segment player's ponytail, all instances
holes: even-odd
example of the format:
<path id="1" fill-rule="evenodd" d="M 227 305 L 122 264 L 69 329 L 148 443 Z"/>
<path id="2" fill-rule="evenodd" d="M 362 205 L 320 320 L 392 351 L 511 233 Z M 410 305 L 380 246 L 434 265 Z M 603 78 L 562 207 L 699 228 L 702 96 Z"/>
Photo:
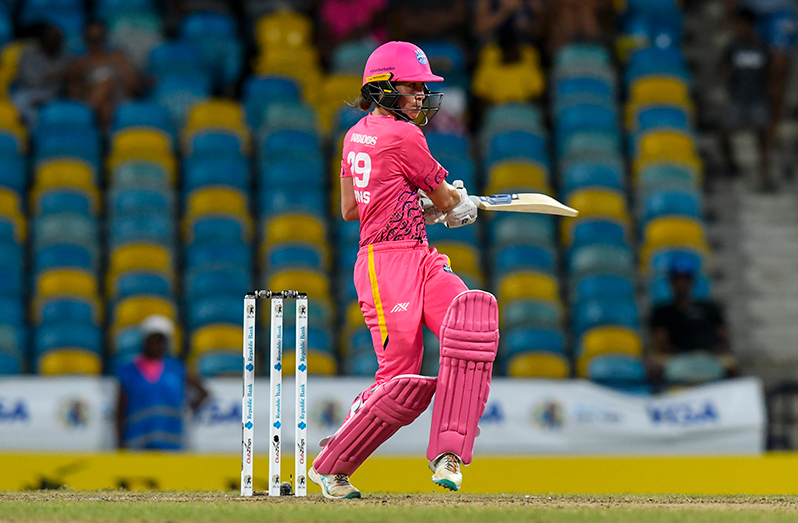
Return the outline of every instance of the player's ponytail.
<path id="1" fill-rule="evenodd" d="M 369 111 L 372 105 L 372 102 L 368 101 L 364 98 L 362 94 L 359 94 L 355 99 L 347 102 L 347 105 L 354 108 L 358 108 L 364 111 Z"/>

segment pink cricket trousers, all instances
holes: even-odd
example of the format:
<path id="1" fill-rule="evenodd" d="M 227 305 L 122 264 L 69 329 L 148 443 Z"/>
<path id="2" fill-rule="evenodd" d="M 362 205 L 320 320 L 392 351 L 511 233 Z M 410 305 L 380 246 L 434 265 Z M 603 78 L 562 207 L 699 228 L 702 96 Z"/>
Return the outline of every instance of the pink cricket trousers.
<path id="1" fill-rule="evenodd" d="M 354 281 L 359 299 L 359 303 L 371 335 L 379 366 L 375 379 L 377 386 L 401 374 L 416 374 L 420 372 L 423 356 L 423 336 L 422 325 L 426 325 L 435 335 L 439 335 L 442 322 L 449 306 L 457 295 L 468 289 L 462 280 L 452 272 L 447 257 L 425 243 L 415 241 L 378 242 L 361 248 L 354 268 Z"/>

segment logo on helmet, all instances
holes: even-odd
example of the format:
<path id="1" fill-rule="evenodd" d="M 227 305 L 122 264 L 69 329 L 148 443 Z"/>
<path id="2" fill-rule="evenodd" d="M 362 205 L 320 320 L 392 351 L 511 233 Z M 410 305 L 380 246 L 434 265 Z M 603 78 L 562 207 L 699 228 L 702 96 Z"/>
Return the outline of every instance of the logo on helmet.
<path id="1" fill-rule="evenodd" d="M 415 51 L 418 62 L 422 65 L 427 65 L 428 61 L 426 56 L 422 50 L 419 49 Z"/>

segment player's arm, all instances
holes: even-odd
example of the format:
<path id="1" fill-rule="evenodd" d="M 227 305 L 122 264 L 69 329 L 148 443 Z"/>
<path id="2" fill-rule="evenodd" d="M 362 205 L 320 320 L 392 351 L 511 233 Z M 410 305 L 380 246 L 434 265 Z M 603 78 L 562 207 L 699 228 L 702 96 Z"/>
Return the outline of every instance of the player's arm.
<path id="1" fill-rule="evenodd" d="M 445 213 L 451 210 L 460 203 L 461 197 L 460 193 L 452 185 L 445 181 L 443 181 L 440 185 L 427 195 L 432 201 L 436 208 Z"/>
<path id="2" fill-rule="evenodd" d="M 478 212 L 477 207 L 473 200 L 468 195 L 462 181 L 457 180 L 451 185 L 444 181 L 429 194 L 430 199 L 437 209 L 446 214 L 441 221 L 449 228 L 454 228 L 470 224 L 476 221 Z"/>
<path id="3" fill-rule="evenodd" d="M 355 198 L 353 177 L 340 177 L 341 189 L 341 213 L 344 220 L 348 222 L 351 221 L 359 221 L 359 212 Z"/>

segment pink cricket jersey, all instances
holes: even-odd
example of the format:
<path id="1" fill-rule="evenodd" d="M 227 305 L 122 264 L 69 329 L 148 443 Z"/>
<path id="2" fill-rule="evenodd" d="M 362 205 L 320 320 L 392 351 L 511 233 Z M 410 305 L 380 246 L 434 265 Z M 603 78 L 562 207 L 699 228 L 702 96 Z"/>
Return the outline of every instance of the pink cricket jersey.
<path id="1" fill-rule="evenodd" d="M 389 241 L 415 240 L 421 243 L 426 242 L 426 231 L 422 212 L 418 202 L 418 188 L 430 193 L 441 184 L 449 173 L 431 156 L 424 134 L 416 125 L 388 116 L 369 114 L 352 127 L 344 137 L 341 177 L 352 177 L 360 219 L 360 246 Z"/>

